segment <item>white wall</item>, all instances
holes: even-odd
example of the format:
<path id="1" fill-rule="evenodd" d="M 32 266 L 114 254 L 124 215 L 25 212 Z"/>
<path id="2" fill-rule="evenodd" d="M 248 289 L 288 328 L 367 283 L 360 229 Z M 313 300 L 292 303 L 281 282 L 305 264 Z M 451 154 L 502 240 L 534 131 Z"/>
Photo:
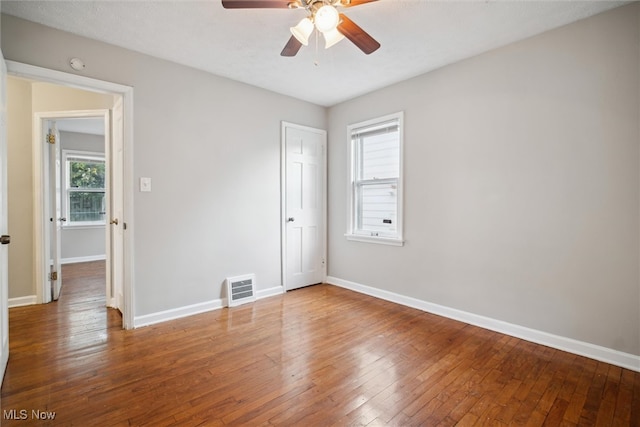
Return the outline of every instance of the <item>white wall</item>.
<path id="1" fill-rule="evenodd" d="M 86 65 L 83 75 L 134 87 L 134 153 L 134 176 L 153 178 L 152 193 L 134 193 L 135 218 L 124 218 L 134 226 L 126 232 L 133 233 L 135 315 L 140 316 L 222 298 L 224 277 L 255 272 L 258 290 L 281 285 L 280 252 L 280 120 L 321 128 L 326 128 L 326 112 L 324 108 L 179 65 L 73 35 L 8 16 L 2 16 L 2 51 L 7 59 L 72 73 L 67 63 L 69 57 L 81 57 Z"/>
<path id="2" fill-rule="evenodd" d="M 640 356 L 640 290 L 639 81 L 640 71 L 639 4 L 634 4 L 504 47 L 332 107 L 329 111 L 329 275 L 359 284 Z M 394 247 L 347 241 L 343 235 L 347 229 L 347 124 L 403 110 L 405 114 L 405 247 Z"/>

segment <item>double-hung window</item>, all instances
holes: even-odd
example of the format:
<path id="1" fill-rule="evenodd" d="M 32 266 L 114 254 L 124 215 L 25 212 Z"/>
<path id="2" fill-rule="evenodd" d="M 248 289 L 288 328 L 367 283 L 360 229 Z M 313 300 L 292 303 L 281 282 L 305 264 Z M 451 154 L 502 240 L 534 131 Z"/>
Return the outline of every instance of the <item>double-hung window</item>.
<path id="1" fill-rule="evenodd" d="M 105 157 L 99 153 L 87 153 L 68 150 L 63 150 L 64 174 L 65 202 L 63 207 L 68 226 L 87 226 L 104 225 L 106 212 L 105 197 Z"/>
<path id="2" fill-rule="evenodd" d="M 348 137 L 350 141 L 350 208 L 349 229 L 346 235 L 347 239 L 361 241 L 397 245 L 403 245 L 402 212 L 402 164 L 403 142 L 403 112 L 348 126 Z"/>

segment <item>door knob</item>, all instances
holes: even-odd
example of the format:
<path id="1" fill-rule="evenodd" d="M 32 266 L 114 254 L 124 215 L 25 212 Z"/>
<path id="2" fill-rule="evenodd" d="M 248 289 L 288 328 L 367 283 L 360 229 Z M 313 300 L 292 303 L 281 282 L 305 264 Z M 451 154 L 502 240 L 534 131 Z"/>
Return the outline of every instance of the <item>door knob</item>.
<path id="1" fill-rule="evenodd" d="M 118 219 L 116 218 L 112 220 L 111 219 L 110 224 L 118 225 Z"/>
<path id="2" fill-rule="evenodd" d="M 0 244 L 5 245 L 11 244 L 10 243 L 10 236 L 8 235 L 4 235 L 0 236 Z"/>
<path id="3" fill-rule="evenodd" d="M 295 218 L 293 217 L 289 217 L 287 220 L 287 222 L 294 222 L 295 220 Z"/>

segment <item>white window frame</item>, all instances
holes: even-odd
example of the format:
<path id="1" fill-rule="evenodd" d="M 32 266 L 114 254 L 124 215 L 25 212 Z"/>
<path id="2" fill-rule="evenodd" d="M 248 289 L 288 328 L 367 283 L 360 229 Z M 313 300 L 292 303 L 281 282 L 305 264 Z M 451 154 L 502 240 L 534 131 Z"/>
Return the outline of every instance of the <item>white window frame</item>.
<path id="1" fill-rule="evenodd" d="M 106 159 L 104 154 L 99 152 L 93 152 L 68 149 L 62 149 L 62 166 L 61 170 L 62 176 L 62 187 L 64 192 L 63 196 L 64 202 L 61 207 L 63 216 L 68 220 L 63 224 L 63 228 L 97 228 L 106 226 L 106 214 L 104 221 L 91 221 L 71 222 L 70 211 L 70 194 L 77 190 L 73 190 L 69 187 L 70 177 L 70 172 L 67 160 L 69 157 L 100 161 L 106 163 Z M 106 196 L 106 188 L 100 189 L 83 189 L 82 192 L 104 192 Z"/>
<path id="2" fill-rule="evenodd" d="M 349 125 L 347 129 L 349 174 L 348 193 L 348 229 L 345 236 L 348 240 L 353 241 L 400 246 L 404 245 L 403 230 L 403 169 L 404 113 L 398 112 L 381 117 Z M 399 174 L 397 181 L 396 232 L 392 233 L 373 232 L 363 229 L 358 229 L 358 213 L 359 209 L 357 197 L 357 186 L 365 184 L 384 184 L 396 181 L 396 179 L 388 179 L 358 180 L 360 164 L 360 159 L 358 153 L 358 140 L 354 137 L 360 130 L 373 129 L 377 126 L 381 126 L 392 121 L 397 121 L 399 142 Z"/>

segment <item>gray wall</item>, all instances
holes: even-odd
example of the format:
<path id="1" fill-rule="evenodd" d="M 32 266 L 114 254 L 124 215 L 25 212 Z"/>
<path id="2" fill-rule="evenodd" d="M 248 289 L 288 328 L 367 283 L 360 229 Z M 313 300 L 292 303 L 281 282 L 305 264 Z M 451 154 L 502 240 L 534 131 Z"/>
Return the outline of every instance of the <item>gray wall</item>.
<path id="1" fill-rule="evenodd" d="M 95 257 L 105 256 L 106 243 L 105 226 L 91 226 L 89 227 L 67 228 L 63 228 L 62 233 L 61 252 L 62 261 L 78 258 Z M 87 134 L 82 133 L 61 131 L 60 134 L 61 145 L 63 149 L 67 149 L 104 154 L 104 136 Z"/>
<path id="2" fill-rule="evenodd" d="M 55 30 L 9 16 L 2 16 L 2 52 L 7 59 L 72 73 L 67 63 L 69 57 L 81 57 L 87 66 L 83 75 L 134 87 L 134 177 L 152 177 L 152 193 L 134 192 L 134 228 L 127 231 L 133 233 L 134 248 L 135 315 L 139 316 L 221 298 L 224 277 L 255 272 L 259 290 L 281 285 L 280 262 L 280 124 L 282 120 L 326 129 L 326 112 L 324 108 L 179 65 Z"/>
<path id="3" fill-rule="evenodd" d="M 100 154 L 104 155 L 104 141 L 105 139 L 103 135 L 95 135 L 91 134 L 67 131 L 60 131 L 60 136 L 62 149 L 75 150 Z M 72 120 L 74 119 L 66 119 L 66 121 Z"/>
<path id="4" fill-rule="evenodd" d="M 638 355 L 640 351 L 639 208 L 639 78 L 640 74 L 639 5 L 634 4 L 513 44 L 332 107 L 329 111 L 329 275 L 361 284 L 480 315 Z M 347 229 L 347 124 L 399 111 L 405 111 L 405 247 L 394 247 L 347 241 L 343 235 Z"/>
<path id="5" fill-rule="evenodd" d="M 135 87 L 134 175 L 153 177 L 153 193 L 134 193 L 136 316 L 219 298 L 224 276 L 255 272 L 261 289 L 279 285 L 279 122 L 283 120 L 324 128 L 329 123 L 329 275 L 547 332 L 640 355 L 639 204 L 639 13 L 637 3 L 476 57 L 330 108 L 328 118 L 323 108 L 166 62 L 3 15 L 2 48 L 5 58 L 69 72 L 66 60 L 76 55 L 87 63 L 86 75 Z M 401 110 L 405 111 L 405 247 L 393 247 L 346 241 L 346 125 Z"/>

